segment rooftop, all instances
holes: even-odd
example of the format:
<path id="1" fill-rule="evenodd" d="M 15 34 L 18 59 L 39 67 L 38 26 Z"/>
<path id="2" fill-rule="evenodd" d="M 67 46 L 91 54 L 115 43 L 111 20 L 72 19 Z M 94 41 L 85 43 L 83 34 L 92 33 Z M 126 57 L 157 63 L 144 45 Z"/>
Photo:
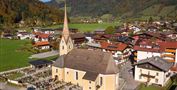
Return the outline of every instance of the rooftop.
<path id="1" fill-rule="evenodd" d="M 147 63 L 149 63 L 155 66 L 164 71 L 169 71 L 172 66 L 173 66 L 173 63 L 168 62 L 168 61 L 163 59 L 158 56 L 154 57 L 152 57 L 147 59 L 139 60 L 141 61 L 137 62 L 137 65 Z"/>
<path id="2" fill-rule="evenodd" d="M 36 46 L 40 46 L 49 45 L 49 42 L 47 41 L 40 41 L 42 42 L 37 42 L 33 45 Z"/>
<path id="3" fill-rule="evenodd" d="M 126 50 L 125 49 L 129 46 L 127 44 L 121 43 L 112 44 L 107 42 L 102 42 L 101 44 L 101 48 L 109 50 L 120 51 Z"/>
<path id="4" fill-rule="evenodd" d="M 115 74 L 119 71 L 118 70 L 114 61 L 111 53 L 104 52 L 95 50 L 96 51 L 92 50 L 78 49 L 74 49 L 66 55 L 64 56 L 59 57 L 54 64 L 54 66 L 62 68 L 69 68 L 83 71 L 87 72 L 103 74 Z"/>

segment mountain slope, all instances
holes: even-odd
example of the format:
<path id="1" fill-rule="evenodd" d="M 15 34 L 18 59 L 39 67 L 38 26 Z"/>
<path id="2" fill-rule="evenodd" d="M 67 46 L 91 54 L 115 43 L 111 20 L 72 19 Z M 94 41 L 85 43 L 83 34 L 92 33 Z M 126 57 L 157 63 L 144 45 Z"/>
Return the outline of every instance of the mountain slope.
<path id="1" fill-rule="evenodd" d="M 18 23 L 23 20 L 26 24 L 27 25 L 35 25 L 43 23 L 54 22 L 61 22 L 63 17 L 63 12 L 56 8 L 52 8 L 37 0 L 0 0 L 0 24 L 13 25 L 16 23 Z"/>
<path id="2" fill-rule="evenodd" d="M 177 11 L 177 0 L 67 0 L 67 3 L 70 8 L 71 6 L 71 15 L 74 16 L 101 16 L 105 14 L 112 14 L 115 16 L 128 17 L 146 15 L 151 15 L 153 16 L 159 14 L 157 15 L 168 16 L 171 14 L 174 14 L 171 16 L 176 16 L 177 14 L 175 13 L 173 13 Z M 61 8 L 64 4 L 61 0 L 54 0 L 46 4 L 51 5 L 53 5 Z M 155 11 L 151 12 L 151 8 L 152 9 L 154 8 L 159 11 Z M 56 1 L 60 3 L 58 4 L 56 4 Z M 159 9 L 156 9 L 156 5 L 157 7 Z M 170 12 L 168 11 L 169 9 L 170 11 Z"/>

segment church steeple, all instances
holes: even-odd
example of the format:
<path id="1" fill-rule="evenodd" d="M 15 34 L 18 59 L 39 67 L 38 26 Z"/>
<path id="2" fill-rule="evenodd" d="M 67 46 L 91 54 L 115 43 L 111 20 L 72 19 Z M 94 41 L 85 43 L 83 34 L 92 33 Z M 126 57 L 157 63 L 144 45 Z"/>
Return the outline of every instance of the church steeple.
<path id="1" fill-rule="evenodd" d="M 67 13 L 66 4 L 66 0 L 65 2 L 65 7 L 64 18 L 64 22 L 62 36 L 59 46 L 59 55 L 61 56 L 66 54 L 71 51 L 74 47 L 73 43 L 74 45 L 74 43 L 71 38 L 69 32 L 68 24 Z"/>
<path id="2" fill-rule="evenodd" d="M 69 31 L 68 24 L 67 13 L 66 2 L 65 0 L 65 4 L 64 13 L 65 11 L 64 16 L 64 22 L 63 31 L 62 35 L 64 36 L 65 40 L 67 40 L 69 36 Z"/>

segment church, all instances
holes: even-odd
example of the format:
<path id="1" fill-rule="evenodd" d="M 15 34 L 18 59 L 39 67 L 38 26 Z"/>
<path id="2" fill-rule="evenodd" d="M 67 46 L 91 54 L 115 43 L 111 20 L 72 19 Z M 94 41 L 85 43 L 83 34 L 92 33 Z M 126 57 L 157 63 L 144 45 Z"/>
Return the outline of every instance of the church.
<path id="1" fill-rule="evenodd" d="M 118 69 L 114 61 L 111 53 L 99 51 L 83 49 L 77 49 L 74 47 L 74 43 L 70 36 L 67 17 L 66 4 L 65 6 L 64 25 L 63 29 L 62 36 L 61 40 L 59 44 L 59 57 L 54 63 L 52 66 L 52 78 L 58 79 L 59 81 L 70 82 L 73 84 L 78 85 L 84 89 L 82 90 L 118 90 L 119 81 L 119 76 Z"/>

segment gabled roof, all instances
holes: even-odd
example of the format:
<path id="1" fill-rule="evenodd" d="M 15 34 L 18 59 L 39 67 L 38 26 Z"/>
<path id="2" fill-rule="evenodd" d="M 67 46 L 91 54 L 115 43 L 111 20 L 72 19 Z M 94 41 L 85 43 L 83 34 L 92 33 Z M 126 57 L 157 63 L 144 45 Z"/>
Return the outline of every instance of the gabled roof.
<path id="1" fill-rule="evenodd" d="M 47 34 L 39 32 L 34 32 L 32 33 L 42 38 L 48 38 L 50 34 Z"/>
<path id="2" fill-rule="evenodd" d="M 153 57 L 146 59 L 140 60 L 139 63 L 138 61 L 136 65 L 142 64 L 149 63 L 155 66 L 164 71 L 169 71 L 170 69 L 173 65 L 173 63 L 168 62 L 168 61 L 163 59 L 158 56 L 154 57 Z"/>
<path id="3" fill-rule="evenodd" d="M 87 72 L 97 73 L 102 74 L 116 74 L 118 72 L 118 68 L 117 68 L 112 56 L 112 54 L 110 53 L 99 51 L 90 50 L 80 49 L 74 49 L 66 55 L 64 56 L 59 57 L 54 64 L 54 66 L 62 68 L 69 68 L 77 70 L 79 70 Z"/>
<path id="4" fill-rule="evenodd" d="M 73 39 L 84 38 L 85 38 L 85 35 L 82 33 L 74 33 L 76 34 L 71 34 L 71 38 Z"/>
<path id="5" fill-rule="evenodd" d="M 104 49 L 117 51 L 121 51 L 125 50 L 128 46 L 127 44 L 121 43 L 113 44 L 106 42 L 102 42 L 101 44 L 101 48 Z"/>
<path id="6" fill-rule="evenodd" d="M 36 46 L 40 46 L 49 45 L 49 42 L 47 41 L 40 41 L 42 42 L 37 42 L 33 45 Z"/>
<path id="7" fill-rule="evenodd" d="M 88 80 L 95 81 L 97 77 L 99 74 L 97 73 L 90 72 L 86 72 L 86 73 L 83 78 L 84 79 Z"/>
<path id="8" fill-rule="evenodd" d="M 140 42 L 139 41 L 139 45 L 135 45 L 134 48 L 134 50 L 142 51 L 155 52 L 164 52 L 166 48 L 167 49 L 169 48 L 176 49 L 177 49 L 177 41 L 172 42 L 166 41 L 157 41 L 153 42 L 149 40 L 144 40 Z M 150 46 L 154 48 L 152 48 L 140 47 L 140 45 L 145 46 Z"/>

